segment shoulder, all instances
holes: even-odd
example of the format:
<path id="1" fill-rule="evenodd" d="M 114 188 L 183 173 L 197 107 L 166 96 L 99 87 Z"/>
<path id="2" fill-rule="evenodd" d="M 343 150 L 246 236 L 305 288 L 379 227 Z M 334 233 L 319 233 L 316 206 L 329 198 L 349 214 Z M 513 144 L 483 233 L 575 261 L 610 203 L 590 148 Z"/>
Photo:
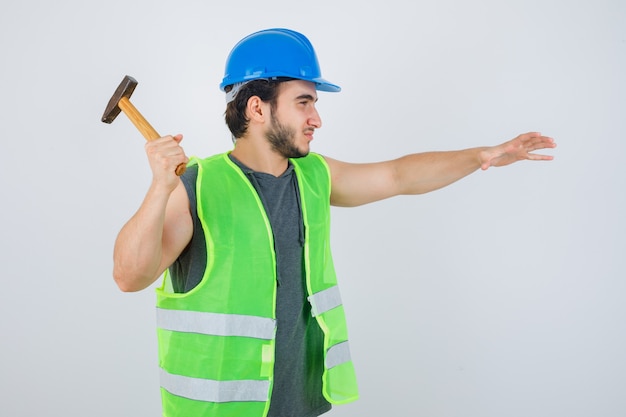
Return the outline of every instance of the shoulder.
<path id="1" fill-rule="evenodd" d="M 321 155 L 316 153 L 310 152 L 307 156 L 299 158 L 291 159 L 291 162 L 296 166 L 305 169 L 320 169 L 324 170 L 329 171 L 329 168 L 325 158 Z"/>
<path id="2" fill-rule="evenodd" d="M 228 157 L 228 153 L 221 153 L 219 154 L 213 155 L 205 158 L 191 157 L 187 168 L 195 167 L 201 169 L 210 167 L 225 162 L 229 159 Z"/>
<path id="3" fill-rule="evenodd" d="M 324 157 L 319 154 L 314 153 L 310 153 L 306 156 L 301 158 L 290 159 L 296 170 L 296 174 L 300 177 L 306 177 L 317 182 L 326 178 L 329 186 L 330 186 L 330 169 Z"/>

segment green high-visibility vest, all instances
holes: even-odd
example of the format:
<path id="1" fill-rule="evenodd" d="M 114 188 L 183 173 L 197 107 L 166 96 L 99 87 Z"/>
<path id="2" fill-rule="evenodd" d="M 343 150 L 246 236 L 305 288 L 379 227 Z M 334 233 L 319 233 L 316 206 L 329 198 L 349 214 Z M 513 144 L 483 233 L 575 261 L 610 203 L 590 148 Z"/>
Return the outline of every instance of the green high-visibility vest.
<path id="1" fill-rule="evenodd" d="M 201 283 L 188 293 L 176 294 L 166 290 L 169 277 L 165 277 L 163 287 L 157 290 L 157 324 L 163 415 L 169 417 L 261 417 L 267 415 L 272 390 L 276 326 L 276 262 L 272 230 L 261 200 L 249 180 L 225 153 L 201 160 L 192 160 L 199 167 L 196 186 L 198 215 L 202 223 L 207 249 L 207 265 Z M 348 347 L 347 327 L 330 250 L 330 172 L 321 155 L 311 154 L 306 157 L 292 160 L 298 180 L 305 233 L 304 254 L 306 288 L 312 312 L 324 334 L 325 369 L 323 373 L 323 395 L 330 402 L 337 405 L 358 399 L 357 383 Z"/>

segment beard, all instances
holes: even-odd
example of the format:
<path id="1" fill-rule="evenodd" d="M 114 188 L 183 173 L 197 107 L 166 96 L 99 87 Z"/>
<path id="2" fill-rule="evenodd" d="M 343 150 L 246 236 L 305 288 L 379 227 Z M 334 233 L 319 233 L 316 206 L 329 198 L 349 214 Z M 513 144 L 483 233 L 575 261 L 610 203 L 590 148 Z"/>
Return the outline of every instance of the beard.
<path id="1" fill-rule="evenodd" d="M 309 151 L 307 150 L 303 151 L 297 147 L 295 142 L 296 130 L 281 123 L 273 113 L 271 116 L 272 125 L 266 133 L 266 137 L 274 150 L 286 158 L 300 158 L 308 155 Z"/>

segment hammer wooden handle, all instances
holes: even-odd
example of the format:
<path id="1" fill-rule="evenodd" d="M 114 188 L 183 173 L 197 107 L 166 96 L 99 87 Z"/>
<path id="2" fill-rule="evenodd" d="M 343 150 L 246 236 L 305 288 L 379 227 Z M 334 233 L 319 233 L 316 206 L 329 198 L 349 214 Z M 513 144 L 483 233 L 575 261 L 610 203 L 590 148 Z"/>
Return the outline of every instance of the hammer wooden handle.
<path id="1" fill-rule="evenodd" d="M 143 116 L 130 101 L 127 97 L 122 97 L 117 104 L 135 126 L 142 134 L 146 140 L 151 141 L 161 137 L 158 133 Z M 175 171 L 178 176 L 182 175 L 186 169 L 186 165 L 182 163 L 177 166 Z"/>

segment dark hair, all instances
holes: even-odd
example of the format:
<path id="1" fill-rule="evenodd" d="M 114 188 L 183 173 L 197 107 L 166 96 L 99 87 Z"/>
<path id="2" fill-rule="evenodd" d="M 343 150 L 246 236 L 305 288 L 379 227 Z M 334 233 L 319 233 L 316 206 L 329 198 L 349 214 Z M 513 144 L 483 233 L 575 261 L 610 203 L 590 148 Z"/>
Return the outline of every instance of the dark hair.
<path id="1" fill-rule="evenodd" d="M 249 120 L 246 116 L 246 109 L 248 101 L 252 96 L 258 96 L 264 103 L 269 103 L 272 111 L 275 111 L 277 105 L 278 89 L 280 83 L 290 79 L 280 78 L 278 79 L 260 79 L 251 81 L 241 87 L 237 93 L 233 101 L 228 102 L 225 113 L 225 121 L 234 139 L 241 138 L 247 131 Z M 229 92 L 232 88 L 232 86 L 227 86 L 224 91 Z"/>

